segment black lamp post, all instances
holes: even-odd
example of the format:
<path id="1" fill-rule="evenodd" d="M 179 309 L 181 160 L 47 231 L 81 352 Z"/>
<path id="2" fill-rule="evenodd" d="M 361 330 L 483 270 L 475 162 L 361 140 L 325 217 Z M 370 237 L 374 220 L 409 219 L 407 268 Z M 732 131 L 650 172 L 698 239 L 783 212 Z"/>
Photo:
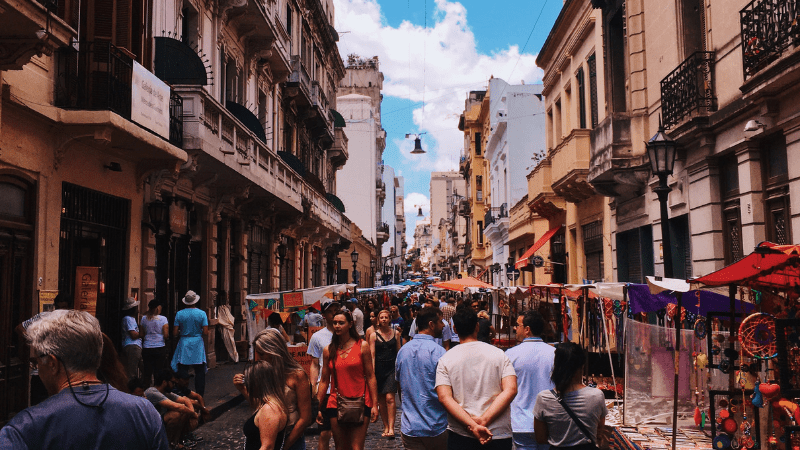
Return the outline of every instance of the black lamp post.
<path id="1" fill-rule="evenodd" d="M 354 246 L 354 250 L 351 253 L 351 258 L 353 265 L 353 282 L 358 285 L 358 272 L 356 269 L 359 255 L 357 251 Z"/>
<path id="2" fill-rule="evenodd" d="M 667 177 L 673 173 L 676 151 L 676 143 L 666 134 L 662 124 L 659 122 L 659 130 L 646 144 L 653 175 L 657 176 L 659 180 L 659 184 L 653 189 L 659 198 L 660 208 L 662 238 L 664 269 L 664 276 L 667 278 L 673 278 L 672 252 L 669 229 L 667 201 L 669 193 L 671 189 L 667 183 Z"/>
<path id="3" fill-rule="evenodd" d="M 375 277 L 376 271 L 375 272 L 376 266 L 376 261 L 373 259 L 370 260 L 371 276 L 374 288 L 375 281 Z"/>

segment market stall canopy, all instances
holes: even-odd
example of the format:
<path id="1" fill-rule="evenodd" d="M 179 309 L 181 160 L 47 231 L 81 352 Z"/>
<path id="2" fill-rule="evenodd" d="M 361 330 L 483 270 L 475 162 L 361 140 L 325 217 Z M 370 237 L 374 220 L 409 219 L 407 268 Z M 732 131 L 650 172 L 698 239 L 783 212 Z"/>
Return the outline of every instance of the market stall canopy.
<path id="1" fill-rule="evenodd" d="M 433 287 L 445 289 L 462 292 L 467 288 L 472 288 L 495 289 L 495 286 L 491 285 L 472 277 L 465 277 L 465 278 L 450 280 L 433 284 L 431 287 Z"/>
<path id="2" fill-rule="evenodd" d="M 664 291 L 687 292 L 690 290 L 690 285 L 685 280 L 672 278 L 668 278 L 653 276 L 646 276 L 647 285 L 648 285 L 651 293 L 656 294 L 660 293 Z"/>
<path id="3" fill-rule="evenodd" d="M 396 285 L 389 285 L 385 286 L 371 288 L 358 288 L 357 291 L 360 295 L 362 293 L 383 292 L 390 292 L 395 293 L 404 292 L 410 288 L 410 286 Z"/>
<path id="4" fill-rule="evenodd" d="M 519 269 L 528 265 L 529 263 L 528 259 L 547 242 L 563 227 L 561 225 L 550 230 L 546 233 L 538 240 L 516 261 L 515 266 L 516 269 Z"/>
<path id="5" fill-rule="evenodd" d="M 756 247 L 755 251 L 742 259 L 717 271 L 701 277 L 689 280 L 692 283 L 701 283 L 708 286 L 741 285 L 757 288 L 771 288 L 788 289 L 800 286 L 800 245 L 779 245 L 768 242 L 763 242 Z"/>
<path id="6" fill-rule="evenodd" d="M 658 294 L 651 294 L 649 286 L 645 284 L 628 284 L 627 289 L 629 307 L 632 314 L 643 312 L 654 312 L 665 308 L 670 304 L 674 304 L 678 301 L 673 291 L 665 291 Z M 700 290 L 692 290 L 683 294 L 683 307 L 688 311 L 703 316 L 710 312 L 730 311 L 730 297 L 710 291 Z M 736 312 L 748 313 L 754 311 L 755 305 L 737 299 L 735 303 Z"/>
<path id="7" fill-rule="evenodd" d="M 409 280 L 405 280 L 402 282 L 397 284 L 400 286 L 418 286 L 422 284 L 422 283 Z"/>

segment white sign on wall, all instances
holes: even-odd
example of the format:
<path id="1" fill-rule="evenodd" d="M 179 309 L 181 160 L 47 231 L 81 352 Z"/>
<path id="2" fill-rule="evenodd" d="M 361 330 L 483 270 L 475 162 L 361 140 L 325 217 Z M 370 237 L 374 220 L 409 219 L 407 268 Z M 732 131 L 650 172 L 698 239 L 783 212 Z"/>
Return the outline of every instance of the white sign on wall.
<path id="1" fill-rule="evenodd" d="M 132 85 L 131 120 L 169 140 L 169 125 L 170 121 L 169 112 L 170 87 L 138 63 L 134 61 Z"/>

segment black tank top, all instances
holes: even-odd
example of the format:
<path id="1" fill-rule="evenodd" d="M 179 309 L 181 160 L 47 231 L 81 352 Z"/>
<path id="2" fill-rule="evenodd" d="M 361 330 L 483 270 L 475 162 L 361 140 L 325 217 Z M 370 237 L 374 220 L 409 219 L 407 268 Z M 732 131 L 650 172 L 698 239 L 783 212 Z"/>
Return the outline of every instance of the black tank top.
<path id="1" fill-rule="evenodd" d="M 245 436 L 245 450 L 258 450 L 261 446 L 260 432 L 258 428 L 255 424 L 254 419 L 258 411 L 251 416 L 251 417 L 246 420 L 243 426 L 243 432 Z M 278 433 L 273 447 L 277 450 L 282 450 L 285 440 L 285 429 Z"/>
<path id="2" fill-rule="evenodd" d="M 395 361 L 397 354 L 397 344 L 394 329 L 392 329 L 392 337 L 389 341 L 385 340 L 381 333 L 376 330 L 376 336 L 378 339 L 375 343 L 375 357 L 376 361 L 387 362 Z"/>

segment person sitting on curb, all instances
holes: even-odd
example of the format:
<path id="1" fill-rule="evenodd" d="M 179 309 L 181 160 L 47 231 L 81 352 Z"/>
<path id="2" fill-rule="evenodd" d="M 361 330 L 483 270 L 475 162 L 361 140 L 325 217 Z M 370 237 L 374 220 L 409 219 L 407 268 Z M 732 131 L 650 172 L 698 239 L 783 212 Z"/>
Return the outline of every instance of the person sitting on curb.
<path id="1" fill-rule="evenodd" d="M 174 372 L 170 369 L 164 369 L 154 375 L 154 386 L 147 389 L 143 395 L 154 405 L 161 415 L 165 426 L 168 439 L 172 448 L 179 450 L 193 447 L 194 443 L 190 441 L 181 442 L 181 437 L 195 429 L 198 425 L 198 416 L 189 398 L 179 396 L 171 392 L 174 385 Z"/>
<path id="2" fill-rule="evenodd" d="M 171 392 L 179 396 L 187 398 L 191 400 L 195 412 L 201 415 L 203 422 L 207 422 L 210 418 L 211 411 L 206 406 L 202 395 L 189 389 L 189 379 L 194 376 L 186 370 L 182 369 L 175 372 L 174 385 Z"/>

